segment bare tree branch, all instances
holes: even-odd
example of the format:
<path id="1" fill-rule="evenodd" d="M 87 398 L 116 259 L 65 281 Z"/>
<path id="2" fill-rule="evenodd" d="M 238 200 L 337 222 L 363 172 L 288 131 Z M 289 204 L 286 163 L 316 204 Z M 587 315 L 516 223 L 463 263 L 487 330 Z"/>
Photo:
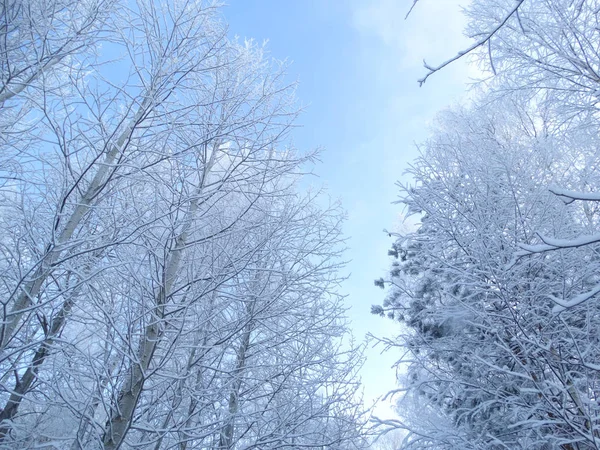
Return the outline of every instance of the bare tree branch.
<path id="1" fill-rule="evenodd" d="M 484 37 L 469 47 L 465 50 L 461 51 L 454 57 L 444 62 L 437 66 L 431 66 L 424 61 L 424 66 L 428 71 L 424 77 L 418 80 L 419 86 L 422 86 L 430 76 L 475 50 L 489 42 L 492 38 L 507 22 L 518 10 L 525 0 L 517 0 L 516 4 L 507 14 L 496 27 L 492 30 Z"/>

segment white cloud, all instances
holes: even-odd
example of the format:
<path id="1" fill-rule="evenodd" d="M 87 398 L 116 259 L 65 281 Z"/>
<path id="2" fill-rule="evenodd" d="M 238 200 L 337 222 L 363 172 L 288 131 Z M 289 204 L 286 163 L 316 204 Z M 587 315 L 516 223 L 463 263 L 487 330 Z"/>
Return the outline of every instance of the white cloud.
<path id="1" fill-rule="evenodd" d="M 436 65 L 452 57 L 469 45 L 469 40 L 462 34 L 466 22 L 459 0 L 419 0 L 409 17 L 404 19 L 413 2 L 407 1 L 402 2 L 395 0 L 372 0 L 355 5 L 353 12 L 353 25 L 361 34 L 379 39 L 387 49 L 387 57 L 395 60 L 397 70 L 420 68 L 424 75 L 423 62 L 424 58 L 430 65 Z M 470 72 L 463 60 L 445 69 L 445 76 L 466 81 Z"/>

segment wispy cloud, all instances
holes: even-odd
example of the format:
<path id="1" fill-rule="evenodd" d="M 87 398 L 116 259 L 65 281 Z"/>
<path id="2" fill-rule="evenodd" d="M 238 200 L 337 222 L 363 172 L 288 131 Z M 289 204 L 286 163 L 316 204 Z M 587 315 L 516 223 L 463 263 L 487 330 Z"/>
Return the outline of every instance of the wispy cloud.
<path id="1" fill-rule="evenodd" d="M 356 4 L 353 13 L 353 25 L 363 36 L 379 39 L 387 49 L 387 56 L 394 59 L 396 70 L 403 71 L 418 68 L 424 72 L 423 63 L 424 58 L 429 64 L 437 64 L 453 56 L 468 45 L 469 40 L 463 35 L 465 20 L 459 0 L 420 0 L 406 20 L 405 17 L 412 2 L 408 1 L 401 2 L 396 0 L 373 0 L 365 3 Z M 459 62 L 445 70 L 445 76 L 463 80 L 467 79 L 470 71 L 464 62 Z"/>

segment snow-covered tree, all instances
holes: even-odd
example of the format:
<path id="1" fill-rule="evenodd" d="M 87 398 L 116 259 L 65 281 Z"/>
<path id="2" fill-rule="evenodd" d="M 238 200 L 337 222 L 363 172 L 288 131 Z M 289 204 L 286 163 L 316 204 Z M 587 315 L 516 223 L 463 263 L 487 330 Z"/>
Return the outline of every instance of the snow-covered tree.
<path id="1" fill-rule="evenodd" d="M 0 120 L 2 134 L 0 164 L 0 297 L 0 448 L 116 449 L 121 448 L 361 448 L 364 420 L 357 390 L 357 371 L 362 358 L 349 339 L 339 287 L 343 245 L 339 226 L 344 217 L 338 206 L 325 207 L 323 194 L 302 193 L 298 181 L 313 157 L 290 148 L 286 140 L 298 112 L 294 100 L 294 86 L 285 83 L 285 66 L 269 59 L 259 45 L 229 39 L 217 3 L 190 0 L 138 2 L 3 2 Z"/>
<path id="2" fill-rule="evenodd" d="M 555 314 L 552 297 L 575 297 L 588 292 L 597 284 L 598 262 L 595 246 L 550 252 L 527 258 L 526 249 L 537 249 L 542 236 L 577 236 L 596 226 L 595 216 L 565 203 L 547 189 L 549 185 L 583 186 L 582 171 L 576 162 L 596 157 L 597 137 L 555 130 L 538 110 L 539 105 L 523 106 L 522 97 L 446 113 L 410 171 L 416 184 L 403 187 L 402 202 L 410 214 L 422 214 L 418 231 L 398 238 L 390 252 L 394 258 L 389 278 L 379 283 L 392 286 L 384 304 L 372 310 L 400 321 L 406 331 L 396 343 L 407 352 L 399 364 L 405 368 L 402 384 L 403 397 L 398 409 L 406 421 L 394 424 L 411 432 L 406 448 L 596 448 L 599 414 L 596 397 L 599 375 L 595 363 L 600 351 L 600 342 L 592 331 L 598 327 L 598 306 L 591 302 L 566 314 Z"/>
<path id="3" fill-rule="evenodd" d="M 407 352 L 399 363 L 403 370 L 400 409 L 403 419 L 387 423 L 410 431 L 403 445 L 414 448 L 555 448 L 568 449 L 599 448 L 597 393 L 600 344 L 597 338 L 599 266 L 598 261 L 598 131 L 597 97 L 598 87 L 598 3 L 594 1 L 534 1 L 474 0 L 465 10 L 469 19 L 466 32 L 474 43 L 439 65 L 427 65 L 422 83 L 452 62 L 471 54 L 484 72 L 483 92 L 469 107 L 445 114 L 411 170 L 416 185 L 402 188 L 407 214 L 421 214 L 421 223 L 417 232 L 398 238 L 389 254 L 395 257 L 389 277 L 375 283 L 380 286 L 391 285 L 387 300 L 372 311 L 401 321 L 404 332 L 400 338 L 387 344 L 402 347 Z"/>

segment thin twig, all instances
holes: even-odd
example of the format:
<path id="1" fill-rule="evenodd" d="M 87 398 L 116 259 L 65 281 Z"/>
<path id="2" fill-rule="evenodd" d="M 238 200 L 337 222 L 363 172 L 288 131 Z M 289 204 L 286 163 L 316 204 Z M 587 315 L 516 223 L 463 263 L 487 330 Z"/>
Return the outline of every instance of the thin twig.
<path id="1" fill-rule="evenodd" d="M 518 10 L 525 0 L 518 0 L 515 6 L 505 17 L 486 37 L 470 46 L 467 50 L 461 51 L 455 56 L 439 65 L 434 67 L 429 65 L 424 60 L 424 66 L 429 72 L 422 78 L 418 80 L 419 86 L 422 86 L 431 75 L 437 72 L 483 45 L 487 43 L 506 23 Z"/>

